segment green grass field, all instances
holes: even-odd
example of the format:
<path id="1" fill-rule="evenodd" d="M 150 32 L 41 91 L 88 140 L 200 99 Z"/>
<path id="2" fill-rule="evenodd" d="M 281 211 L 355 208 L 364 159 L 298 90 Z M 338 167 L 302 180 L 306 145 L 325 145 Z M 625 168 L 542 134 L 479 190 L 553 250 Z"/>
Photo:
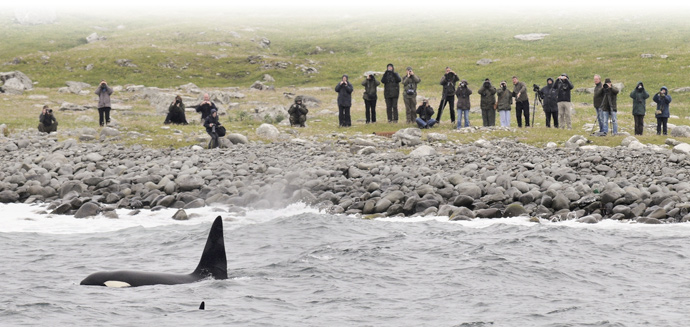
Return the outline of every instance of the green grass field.
<path id="1" fill-rule="evenodd" d="M 393 62 L 401 73 L 406 66 L 412 66 L 423 81 L 419 86 L 420 95 L 431 98 L 431 105 L 438 105 L 441 88 L 438 82 L 446 66 L 450 66 L 476 90 L 483 79 L 488 77 L 497 82 L 517 75 L 530 86 L 535 83 L 543 86 L 547 77 L 568 73 L 576 88 L 593 87 L 592 77 L 595 73 L 626 85 L 618 98 L 620 130 L 632 132 L 631 99 L 627 96 L 637 81 L 643 81 L 652 95 L 662 84 L 672 90 L 690 85 L 690 25 L 682 14 L 660 17 L 642 14 L 604 13 L 586 17 L 557 13 L 551 16 L 526 14 L 518 16 L 465 12 L 450 15 L 441 11 L 413 16 L 345 13 L 297 14 L 293 12 L 209 12 L 203 16 L 160 13 L 153 15 L 112 13 L 99 16 L 59 12 L 57 22 L 51 25 L 21 26 L 13 21 L 12 11 L 0 11 L 0 65 L 21 57 L 20 64 L 2 66 L 3 71 L 20 70 L 36 82 L 36 89 L 21 96 L 1 95 L 0 120 L 14 130 L 34 128 L 42 101 L 28 99 L 31 94 L 49 95 L 48 103 L 83 102 L 85 98 L 56 92 L 67 81 L 82 81 L 95 85 L 104 77 L 112 85 L 140 84 L 161 87 L 174 87 L 191 82 L 203 88 L 239 87 L 248 97 L 239 101 L 241 110 L 248 110 L 252 101 L 289 106 L 291 101 L 282 96 L 282 92 L 293 92 L 302 87 L 334 87 L 342 74 L 349 74 L 355 86 L 352 129 L 337 129 L 337 116 L 324 116 L 298 132 L 302 135 L 329 138 L 332 132 L 366 135 L 376 131 L 394 131 L 405 126 L 381 123 L 368 126 L 356 121 L 364 118 L 360 81 L 365 71 L 384 71 L 387 63 Z M 536 128 L 522 131 L 461 134 L 453 132 L 446 112 L 443 126 L 432 131 L 446 132 L 452 141 L 469 142 L 479 138 L 514 138 L 529 144 L 542 145 L 550 141 L 563 142 L 574 134 L 589 134 L 581 126 L 594 122 L 591 94 L 572 92 L 577 114 L 573 118 L 573 132 L 543 128 L 544 115 L 538 107 Z M 144 101 L 129 103 L 134 106 L 133 115 L 117 117 L 123 129 L 148 134 L 151 146 L 185 146 L 193 143 L 160 128 L 163 119 Z M 690 125 L 690 93 L 672 93 L 671 114 L 680 117 L 669 119 L 671 124 Z M 275 77 L 276 92 L 246 92 L 250 85 L 265 74 Z M 311 111 L 336 110 L 335 92 L 313 90 L 312 95 L 322 100 L 323 105 Z M 227 122 L 228 129 L 252 136 L 260 122 Z M 85 126 L 74 120 L 83 113 L 57 113 L 61 129 Z M 547 33 L 545 40 L 528 42 L 515 39 L 514 34 Z M 595 144 L 617 145 L 622 137 L 594 138 Z M 665 138 L 647 134 L 639 139 L 644 143 L 662 144 Z M 94 32 L 106 37 L 106 41 L 87 44 L 85 37 Z M 381 94 L 377 109 L 379 121 L 385 121 L 385 106 Z M 204 132 L 197 126 L 176 127 L 185 134 Z M 114 63 L 119 59 L 129 59 L 138 67 L 121 67 Z M 304 74 L 297 65 L 317 68 L 317 74 Z M 262 56 L 263 64 L 250 64 L 248 56 Z M 491 65 L 480 66 L 475 63 L 484 58 L 495 60 Z M 258 42 L 263 38 L 271 40 L 270 48 L 262 48 Z M 261 67 L 289 61 L 287 68 Z M 472 118 L 472 125 L 481 125 L 481 117 Z M 654 105 L 650 99 L 647 110 L 652 114 Z M 473 107 L 479 104 L 479 97 L 472 97 Z M 647 124 L 656 120 L 648 115 Z M 653 58 L 641 58 L 649 52 Z M 325 51 L 314 53 L 317 46 Z"/>

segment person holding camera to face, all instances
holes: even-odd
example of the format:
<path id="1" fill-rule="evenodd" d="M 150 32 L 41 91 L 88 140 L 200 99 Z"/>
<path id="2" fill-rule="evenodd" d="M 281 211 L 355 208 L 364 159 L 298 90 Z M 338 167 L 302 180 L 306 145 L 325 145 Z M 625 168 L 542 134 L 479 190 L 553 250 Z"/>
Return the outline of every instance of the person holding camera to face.
<path id="1" fill-rule="evenodd" d="M 469 113 L 471 108 L 470 99 L 470 95 L 472 94 L 472 90 L 468 86 L 467 80 L 463 79 L 456 90 L 455 94 L 458 100 L 457 105 L 457 129 L 463 128 L 463 115 L 464 117 L 464 127 L 470 127 L 469 117 Z"/>
<path id="2" fill-rule="evenodd" d="M 419 116 L 416 121 L 420 129 L 424 129 L 433 127 L 436 123 L 436 120 L 433 119 L 434 110 L 428 103 L 428 99 L 424 97 L 422 105 L 417 108 L 416 113 Z"/>
<path id="3" fill-rule="evenodd" d="M 53 110 L 46 105 L 42 109 L 41 115 L 40 113 L 39 118 L 38 131 L 44 133 L 49 133 L 57 131 L 58 122 L 53 114 Z"/>
<path id="4" fill-rule="evenodd" d="M 174 102 L 170 104 L 168 113 L 164 122 L 164 124 L 178 124 L 187 125 L 188 123 L 186 119 L 185 112 L 185 106 L 180 96 L 177 95 Z"/>
<path id="5" fill-rule="evenodd" d="M 495 95 L 497 91 L 495 87 L 493 87 L 489 79 L 487 78 L 477 92 L 481 95 L 480 104 L 480 109 L 481 107 L 483 126 L 486 127 L 495 126 L 495 110 L 496 100 Z"/>
<path id="6" fill-rule="evenodd" d="M 494 105 L 499 113 L 499 119 L 501 127 L 510 127 L 510 112 L 512 104 L 512 92 L 507 90 L 507 81 L 502 81 L 499 86 L 497 93 L 497 103 Z"/>
<path id="7" fill-rule="evenodd" d="M 441 101 L 439 105 L 439 110 L 436 119 L 436 121 L 440 124 L 443 111 L 446 104 L 449 104 L 449 108 L 451 123 L 455 123 L 454 100 L 456 88 L 455 86 L 459 79 L 458 75 L 453 71 L 452 71 L 450 67 L 446 67 L 445 71 L 445 75 L 441 78 L 440 83 L 443 87 L 442 96 Z"/>
<path id="8" fill-rule="evenodd" d="M 558 110 L 558 90 L 554 86 L 554 80 L 550 76 L 547 80 L 546 86 L 539 91 L 538 94 L 543 99 L 542 105 L 546 118 L 546 127 L 549 128 L 551 127 L 551 118 L 553 118 L 554 125 L 555 129 L 559 127 Z M 535 85 L 535 89 L 539 89 L 537 85 Z"/>
<path id="9" fill-rule="evenodd" d="M 203 125 L 206 129 L 207 132 L 211 137 L 208 147 L 210 149 L 219 147 L 219 137 L 225 136 L 226 131 L 219 121 L 218 115 L 216 109 L 212 109 L 210 114 L 205 118 Z"/>
<path id="10" fill-rule="evenodd" d="M 595 85 L 593 95 L 593 104 L 596 110 L 597 115 L 597 119 L 599 127 L 599 133 L 604 133 L 604 121 L 602 115 L 602 106 L 604 95 L 603 90 L 603 86 L 600 75 L 595 74 L 593 78 Z"/>
<path id="11" fill-rule="evenodd" d="M 196 111 L 197 113 L 201 113 L 201 120 L 202 124 L 203 124 L 205 120 L 210 114 L 212 109 L 218 110 L 218 109 L 215 104 L 211 100 L 210 102 L 210 97 L 208 93 L 203 94 L 203 100 L 199 106 L 197 106 Z"/>
<path id="12" fill-rule="evenodd" d="M 113 93 L 113 89 L 109 86 L 105 80 L 101 80 L 99 85 L 95 92 L 95 94 L 99 96 L 98 106 L 99 118 L 99 125 L 104 126 L 110 123 L 110 119 L 111 101 L 110 97 Z"/>
<path id="13" fill-rule="evenodd" d="M 421 80 L 413 71 L 412 67 L 407 67 L 406 72 L 406 76 L 401 79 L 404 87 L 404 91 L 403 97 L 406 109 L 406 122 L 410 124 L 415 122 L 416 110 L 417 84 L 421 82 Z"/>
<path id="14" fill-rule="evenodd" d="M 398 101 L 400 93 L 399 85 L 402 80 L 399 74 L 395 71 L 393 63 L 388 63 L 386 72 L 382 75 L 381 81 L 384 85 L 384 97 L 386 105 L 386 109 L 387 117 L 389 123 L 398 123 Z"/>
<path id="15" fill-rule="evenodd" d="M 657 135 L 661 134 L 663 129 L 663 135 L 667 135 L 667 127 L 668 119 L 670 116 L 670 103 L 672 99 L 670 95 L 668 95 L 668 89 L 664 86 L 662 86 L 659 92 L 653 97 L 653 101 L 657 104 L 657 109 L 655 113 L 655 116 L 657 120 Z"/>
<path id="16" fill-rule="evenodd" d="M 640 81 L 635 88 L 630 94 L 633 102 L 632 108 L 632 112 L 634 119 L 634 125 L 635 135 L 642 135 L 644 128 L 644 118 L 646 111 L 646 101 L 650 96 L 644 87 L 643 82 Z"/>
<path id="17" fill-rule="evenodd" d="M 307 116 L 308 110 L 303 103 L 303 96 L 297 96 L 294 101 L 294 104 L 290 106 L 289 110 L 288 110 L 290 125 L 293 126 L 305 127 L 305 124 Z"/>
<path id="18" fill-rule="evenodd" d="M 339 127 L 351 127 L 351 121 L 350 110 L 352 101 L 351 100 L 351 94 L 353 91 L 353 87 L 349 80 L 348 75 L 344 74 L 342 77 L 340 82 L 336 85 L 335 90 L 338 94 L 337 102 L 339 109 Z"/>
<path id="19" fill-rule="evenodd" d="M 376 109 L 375 111 L 377 100 L 377 88 L 381 83 L 375 79 L 373 74 L 369 74 L 364 81 L 360 84 L 365 87 L 363 95 L 363 99 L 365 104 L 365 110 L 366 124 L 372 123 L 376 123 Z"/>
<path id="20" fill-rule="evenodd" d="M 617 96 L 619 92 L 618 88 L 614 86 L 609 78 L 606 78 L 604 83 L 602 86 L 602 91 L 604 95 L 602 103 L 602 117 L 604 126 L 603 134 L 605 135 L 609 133 L 608 127 L 609 117 L 612 125 L 612 134 L 616 136 L 618 132 L 617 117 Z"/>
<path id="21" fill-rule="evenodd" d="M 525 122 L 525 127 L 529 127 L 530 125 L 529 100 L 527 92 L 527 88 L 525 82 L 519 81 L 517 76 L 513 76 L 512 81 L 514 88 L 512 94 L 516 99 L 516 115 L 518 127 L 522 128 L 522 117 L 524 114 Z"/>
<path id="22" fill-rule="evenodd" d="M 562 128 L 572 129 L 571 118 L 572 105 L 571 98 L 571 91 L 574 87 L 569 79 L 568 75 L 564 73 L 559 76 L 555 82 L 554 86 L 558 92 L 558 111 L 559 121 Z"/>

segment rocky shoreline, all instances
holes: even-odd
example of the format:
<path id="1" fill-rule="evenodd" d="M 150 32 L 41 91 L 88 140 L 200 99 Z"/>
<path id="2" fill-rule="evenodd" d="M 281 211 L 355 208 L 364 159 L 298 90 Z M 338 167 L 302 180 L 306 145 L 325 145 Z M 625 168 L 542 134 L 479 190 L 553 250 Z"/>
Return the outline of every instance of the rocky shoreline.
<path id="1" fill-rule="evenodd" d="M 632 137 L 627 137 L 619 147 L 589 146 L 586 137 L 574 136 L 562 147 L 539 148 L 508 140 L 493 141 L 481 140 L 467 145 L 435 139 L 421 140 L 421 131 L 411 127 L 392 136 L 338 137 L 328 141 L 293 139 L 270 143 L 250 142 L 238 135 L 228 135 L 228 148 L 208 150 L 195 146 L 178 149 L 151 149 L 136 145 L 129 147 L 106 141 L 80 142 L 74 139 L 59 141 L 56 136 L 27 131 L 0 138 L 0 203 L 48 203 L 46 215 L 72 215 L 78 219 L 102 214 L 117 219 L 116 208 L 143 209 L 179 208 L 174 219 L 189 219 L 183 209 L 219 205 L 231 211 L 241 211 L 245 208 L 281 208 L 298 201 L 337 214 L 361 215 L 365 217 L 446 215 L 452 220 L 524 216 L 554 220 L 574 219 L 584 223 L 595 223 L 603 219 L 626 220 L 647 223 L 684 222 L 690 220 L 690 145 L 669 139 L 666 146 L 644 145 Z M 400 151 L 400 146 L 408 146 L 409 154 Z"/>

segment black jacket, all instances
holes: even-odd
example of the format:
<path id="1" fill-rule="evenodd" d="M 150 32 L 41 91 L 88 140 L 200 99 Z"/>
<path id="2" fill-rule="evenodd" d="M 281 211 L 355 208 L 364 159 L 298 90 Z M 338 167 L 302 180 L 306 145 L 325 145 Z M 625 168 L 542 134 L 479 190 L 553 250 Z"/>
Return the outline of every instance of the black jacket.
<path id="1" fill-rule="evenodd" d="M 446 97 L 451 97 L 455 95 L 456 88 L 456 84 L 459 80 L 459 78 L 456 74 L 451 72 L 446 74 L 441 78 L 440 83 L 443 87 L 443 96 Z"/>
<path id="2" fill-rule="evenodd" d="M 558 90 L 554 86 L 554 84 L 548 84 L 548 80 L 554 81 L 550 77 L 547 81 L 547 85 L 540 90 L 540 95 L 543 100 L 543 111 L 547 113 L 558 113 L 558 106 L 557 104 L 558 100 Z"/>
<path id="3" fill-rule="evenodd" d="M 336 86 L 334 91 L 338 93 L 338 97 L 337 100 L 338 106 L 345 107 L 351 107 L 351 93 L 353 92 L 353 88 L 352 84 L 348 81 L 347 84 L 343 85 L 340 81 Z"/>
<path id="4" fill-rule="evenodd" d="M 394 69 L 391 71 L 387 71 L 382 75 L 381 81 L 384 85 L 384 98 L 398 98 L 400 93 L 399 83 L 401 83 L 402 79 L 398 73 Z M 388 64 L 392 66 L 392 64 Z"/>
<path id="5" fill-rule="evenodd" d="M 213 127 L 220 126 L 221 124 L 219 123 L 218 116 L 214 117 L 212 115 L 208 115 L 205 119 L 203 124 L 206 129 L 207 133 L 211 133 L 215 130 L 214 129 Z M 214 126 L 210 126 L 210 124 L 214 124 Z"/>
<path id="6" fill-rule="evenodd" d="M 565 80 L 560 79 L 556 79 L 554 86 L 558 91 L 558 102 L 571 102 L 571 91 L 574 87 L 570 80 L 566 78 Z"/>
<path id="7" fill-rule="evenodd" d="M 432 117 L 434 113 L 434 109 L 429 105 L 427 104 L 426 106 L 423 104 L 417 108 L 416 113 L 420 118 L 426 122 L 428 122 Z"/>
<path id="8" fill-rule="evenodd" d="M 216 106 L 213 102 L 210 102 L 210 105 L 206 103 L 205 103 L 201 105 L 196 108 L 196 112 L 201 113 L 201 119 L 204 119 L 209 116 L 212 109 L 214 109 L 218 110 Z"/>

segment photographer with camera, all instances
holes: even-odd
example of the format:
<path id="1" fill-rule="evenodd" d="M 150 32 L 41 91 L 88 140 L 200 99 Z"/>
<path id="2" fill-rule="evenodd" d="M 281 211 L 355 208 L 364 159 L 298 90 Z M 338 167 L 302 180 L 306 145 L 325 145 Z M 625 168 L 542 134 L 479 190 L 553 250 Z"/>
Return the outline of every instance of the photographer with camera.
<path id="1" fill-rule="evenodd" d="M 607 77 L 602 87 L 602 91 L 604 95 L 602 103 L 602 117 L 604 126 L 603 134 L 606 135 L 608 134 L 608 123 L 610 118 L 612 126 L 612 134 L 616 136 L 618 131 L 617 118 L 617 97 L 619 90 L 617 87 L 613 86 L 611 80 Z"/>
<path id="2" fill-rule="evenodd" d="M 376 123 L 376 109 L 375 111 L 377 100 L 377 88 L 380 84 L 380 82 L 374 78 L 374 74 L 369 74 L 364 81 L 360 84 L 365 87 L 363 95 L 363 99 L 365 104 L 365 110 L 366 124 L 372 123 Z"/>
<path id="3" fill-rule="evenodd" d="M 205 120 L 210 114 L 212 109 L 218 110 L 217 106 L 212 102 L 210 101 L 210 97 L 208 93 L 203 94 L 203 101 L 197 106 L 196 111 L 197 113 L 201 113 L 201 116 L 200 120 L 202 124 L 203 124 Z"/>
<path id="4" fill-rule="evenodd" d="M 402 80 L 399 74 L 395 71 L 393 63 L 388 63 L 386 72 L 382 75 L 381 81 L 384 85 L 384 97 L 386 104 L 386 108 L 387 118 L 389 123 L 397 123 L 398 119 L 398 101 L 400 92 L 399 85 Z"/>
<path id="5" fill-rule="evenodd" d="M 512 80 L 514 87 L 512 94 L 516 99 L 516 115 L 518 127 L 522 128 L 522 117 L 524 114 L 525 122 L 525 127 L 530 127 L 529 101 L 526 84 L 523 82 L 519 81 L 517 76 L 513 76 Z"/>
<path id="6" fill-rule="evenodd" d="M 42 109 L 42 111 L 39 117 L 38 131 L 44 133 L 49 133 L 57 131 L 58 122 L 53 114 L 53 110 L 46 105 Z"/>
<path id="7" fill-rule="evenodd" d="M 546 86 L 540 90 L 538 90 L 538 84 L 533 85 L 538 92 L 538 94 L 543 100 L 542 106 L 545 114 L 546 119 L 545 123 L 547 128 L 551 128 L 551 119 L 553 118 L 554 125 L 555 129 L 559 127 L 558 110 L 558 90 L 554 86 L 554 80 L 549 77 L 546 82 Z"/>
<path id="8" fill-rule="evenodd" d="M 188 123 L 186 119 L 185 112 L 185 106 L 181 98 L 178 94 L 175 98 L 175 100 L 169 107 L 168 113 L 164 122 L 164 124 L 178 124 L 187 125 Z"/>
<path id="9" fill-rule="evenodd" d="M 593 104 L 596 110 L 597 115 L 597 119 L 599 127 L 599 133 L 603 134 L 604 130 L 604 121 L 602 115 L 602 105 L 604 96 L 602 83 L 601 82 L 601 78 L 599 74 L 595 74 L 593 78 L 595 85 L 593 95 Z"/>
<path id="10" fill-rule="evenodd" d="M 210 114 L 205 118 L 203 125 L 206 129 L 207 132 L 211 137 L 208 147 L 210 149 L 219 147 L 219 137 L 225 136 L 225 129 L 219 121 L 217 111 L 216 109 L 212 109 Z"/>
<path id="11" fill-rule="evenodd" d="M 495 95 L 497 91 L 495 87 L 493 87 L 489 79 L 487 78 L 477 92 L 481 95 L 480 105 L 482 116 L 483 126 L 486 127 L 495 126 L 495 106 L 496 102 Z"/>
<path id="12" fill-rule="evenodd" d="M 104 126 L 110 123 L 110 119 L 111 101 L 110 97 L 113 93 L 113 89 L 109 86 L 105 80 L 101 80 L 99 85 L 95 92 L 95 94 L 99 96 L 98 106 L 99 118 L 99 125 Z"/>
<path id="13" fill-rule="evenodd" d="M 469 116 L 471 107 L 470 100 L 470 95 L 472 94 L 472 90 L 468 86 L 467 80 L 463 79 L 456 90 L 455 94 L 458 100 L 457 107 L 457 129 L 463 128 L 463 115 L 464 117 L 464 127 L 470 127 Z"/>
<path id="14" fill-rule="evenodd" d="M 445 75 L 441 78 L 440 83 L 443 87 L 441 101 L 439 105 L 439 110 L 436 119 L 436 121 L 440 124 L 443 111 L 446 104 L 449 104 L 449 108 L 451 123 L 455 123 L 454 99 L 456 88 L 455 86 L 459 79 L 458 75 L 453 71 L 452 71 L 450 67 L 446 67 L 445 71 L 446 71 Z"/>
<path id="15" fill-rule="evenodd" d="M 349 80 L 348 75 L 344 74 L 342 77 L 340 82 L 336 85 L 335 90 L 338 94 L 337 102 L 339 109 L 339 127 L 351 127 L 351 119 L 350 110 L 352 101 L 351 98 L 351 94 L 353 91 L 353 87 Z"/>
<path id="16" fill-rule="evenodd" d="M 564 73 L 559 76 L 555 82 L 554 88 L 558 89 L 558 111 L 559 121 L 562 128 L 572 129 L 571 118 L 572 107 L 571 96 L 571 91 L 574 87 L 569 79 L 568 75 Z"/>
<path id="17" fill-rule="evenodd" d="M 642 135 L 644 128 L 644 118 L 646 111 L 646 101 L 650 96 L 644 88 L 643 82 L 640 81 L 635 88 L 630 94 L 633 102 L 632 107 L 632 112 L 634 119 L 634 125 L 635 135 Z"/>
<path id="18" fill-rule="evenodd" d="M 499 86 L 497 93 L 497 102 L 495 106 L 499 113 L 499 120 L 502 127 L 510 127 L 510 112 L 512 104 L 512 92 L 507 90 L 507 81 L 502 81 Z"/>
<path id="19" fill-rule="evenodd" d="M 424 129 L 433 127 L 437 121 L 432 118 L 434 113 L 433 109 L 428 103 L 428 99 L 424 97 L 422 105 L 417 108 L 416 113 L 419 116 L 416 121 L 420 129 Z"/>
<path id="20" fill-rule="evenodd" d="M 670 95 L 668 95 L 668 89 L 664 86 L 662 86 L 659 92 L 653 97 L 653 101 L 657 104 L 657 109 L 655 113 L 655 117 L 657 118 L 657 135 L 660 135 L 663 128 L 663 135 L 667 135 L 667 127 L 668 119 L 670 116 L 670 103 L 672 99 Z"/>
<path id="21" fill-rule="evenodd" d="M 294 104 L 290 106 L 289 110 L 288 110 L 290 125 L 293 126 L 305 127 L 306 117 L 308 110 L 304 104 L 303 105 L 302 96 L 297 96 L 294 101 Z"/>
<path id="22" fill-rule="evenodd" d="M 406 72 L 407 70 L 406 76 L 402 78 L 403 87 L 404 85 L 403 98 L 406 109 L 406 122 L 410 124 L 415 122 L 416 110 L 417 84 L 421 82 L 421 80 L 418 76 L 413 73 L 412 67 L 407 67 Z"/>

